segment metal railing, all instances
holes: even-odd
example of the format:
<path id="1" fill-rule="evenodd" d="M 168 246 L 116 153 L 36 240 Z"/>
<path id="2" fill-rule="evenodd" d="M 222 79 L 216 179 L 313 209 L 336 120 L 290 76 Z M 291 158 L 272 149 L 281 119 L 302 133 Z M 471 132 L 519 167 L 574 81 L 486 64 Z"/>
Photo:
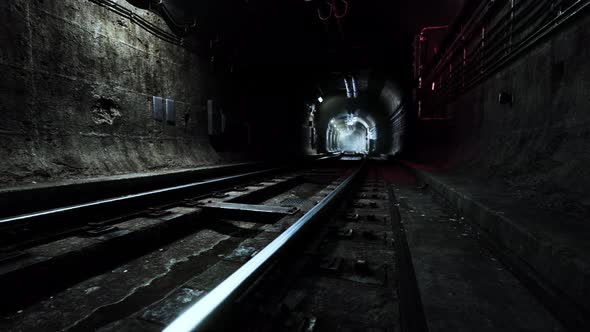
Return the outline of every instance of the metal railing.
<path id="1" fill-rule="evenodd" d="M 473 87 L 498 71 L 525 51 L 590 6 L 590 0 L 486 0 L 481 2 L 464 22 L 458 22 L 454 26 L 456 30 L 450 31 L 439 53 L 421 74 L 417 97 L 422 115 L 436 113 L 446 104 L 450 103 Z"/>

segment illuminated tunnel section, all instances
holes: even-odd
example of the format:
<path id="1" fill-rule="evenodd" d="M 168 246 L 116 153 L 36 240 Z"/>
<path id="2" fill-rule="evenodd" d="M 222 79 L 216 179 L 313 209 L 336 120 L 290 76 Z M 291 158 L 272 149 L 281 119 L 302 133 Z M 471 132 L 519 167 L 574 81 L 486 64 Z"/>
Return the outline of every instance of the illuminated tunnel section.
<path id="1" fill-rule="evenodd" d="M 332 118 L 329 123 L 326 134 L 326 148 L 328 152 L 351 152 L 367 154 L 375 151 L 375 142 L 377 137 L 376 132 L 377 132 L 374 121 L 369 117 L 360 117 L 354 113 L 344 113 Z"/>
<path id="2" fill-rule="evenodd" d="M 309 106 L 309 122 L 311 127 L 307 128 L 309 149 L 319 153 L 327 152 L 332 153 L 349 152 L 390 157 L 403 153 L 407 141 L 408 111 L 405 101 L 407 93 L 396 84 L 394 80 L 373 80 L 366 78 L 359 80 L 358 88 L 354 84 L 354 92 L 350 94 L 349 87 L 344 84 L 334 86 L 326 93 L 319 97 L 315 103 Z"/>

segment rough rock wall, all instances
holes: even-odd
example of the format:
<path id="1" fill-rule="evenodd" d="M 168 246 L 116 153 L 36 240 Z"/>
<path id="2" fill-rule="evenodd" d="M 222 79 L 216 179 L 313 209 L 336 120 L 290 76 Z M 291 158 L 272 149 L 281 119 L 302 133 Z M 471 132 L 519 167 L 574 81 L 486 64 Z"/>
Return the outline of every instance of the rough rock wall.
<path id="1" fill-rule="evenodd" d="M 582 215 L 590 211 L 590 122 L 590 16 L 586 12 L 583 17 L 557 32 L 506 68 L 467 93 L 449 106 L 456 117 L 455 128 L 451 130 L 455 136 L 454 144 L 461 147 L 455 156 L 462 170 L 502 181 L 525 198 L 538 199 L 540 205 Z M 511 93 L 514 100 L 512 106 L 498 103 L 498 94 L 503 91 Z"/>
<path id="2" fill-rule="evenodd" d="M 170 168 L 181 168 L 218 162 L 223 158 L 212 149 L 207 138 L 207 115 L 204 107 L 203 90 L 207 80 L 202 60 L 184 48 L 163 41 L 130 21 L 107 9 L 87 0 L 13 0 L 0 2 L 0 113 L 4 115 L 0 121 L 0 186 L 72 177 L 116 174 Z M 151 120 L 151 99 L 153 95 L 173 98 L 176 102 L 176 125 Z M 133 8 L 125 0 L 118 3 L 134 10 L 136 14 L 165 29 L 165 23 L 153 13 Z"/>

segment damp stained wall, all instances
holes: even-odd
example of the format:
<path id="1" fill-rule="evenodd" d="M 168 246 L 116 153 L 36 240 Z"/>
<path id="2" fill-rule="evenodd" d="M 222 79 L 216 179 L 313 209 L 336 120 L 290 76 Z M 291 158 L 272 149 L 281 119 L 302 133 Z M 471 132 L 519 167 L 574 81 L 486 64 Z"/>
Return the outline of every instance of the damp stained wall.
<path id="1" fill-rule="evenodd" d="M 0 157 L 0 187 L 12 185 L 79 177 L 191 167 L 231 160 L 230 156 L 217 154 L 210 145 L 207 134 L 207 120 L 205 86 L 211 80 L 207 76 L 206 61 L 184 48 L 161 40 L 127 19 L 90 1 L 82 0 L 39 1 L 15 0 L 0 3 L 0 92 Z M 151 115 L 151 102 L 154 95 L 175 99 L 176 114 L 175 125 L 154 121 Z M 147 11 L 135 9 L 125 1 L 116 2 L 167 31 L 166 24 L 157 16 Z"/>

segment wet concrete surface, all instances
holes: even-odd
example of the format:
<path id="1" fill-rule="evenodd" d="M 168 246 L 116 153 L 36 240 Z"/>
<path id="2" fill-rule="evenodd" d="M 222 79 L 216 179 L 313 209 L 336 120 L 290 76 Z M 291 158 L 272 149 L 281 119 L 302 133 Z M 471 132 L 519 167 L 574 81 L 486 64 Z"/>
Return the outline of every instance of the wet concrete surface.
<path id="1" fill-rule="evenodd" d="M 462 217 L 455 215 L 436 203 L 428 193 L 414 186 L 396 186 L 395 192 L 399 201 L 401 215 L 406 234 L 429 331 L 565 331 L 564 327 L 539 302 L 515 276 L 509 271 L 486 249 L 479 243 L 477 234 Z"/>
<path id="2" fill-rule="evenodd" d="M 567 321 L 570 328 L 585 330 L 590 326 L 589 316 L 590 306 L 588 299 L 590 292 L 590 265 L 587 258 L 590 248 L 587 239 L 590 235 L 590 227 L 585 219 L 574 218 L 566 214 L 553 213 L 538 208 L 535 201 L 521 199 L 493 183 L 489 184 L 459 175 L 445 175 L 416 170 L 417 175 L 427 185 L 426 189 L 439 201 L 465 216 L 465 221 L 479 231 L 481 236 L 520 277 L 525 278 L 544 299 L 544 303 L 560 316 L 562 321 Z"/>

